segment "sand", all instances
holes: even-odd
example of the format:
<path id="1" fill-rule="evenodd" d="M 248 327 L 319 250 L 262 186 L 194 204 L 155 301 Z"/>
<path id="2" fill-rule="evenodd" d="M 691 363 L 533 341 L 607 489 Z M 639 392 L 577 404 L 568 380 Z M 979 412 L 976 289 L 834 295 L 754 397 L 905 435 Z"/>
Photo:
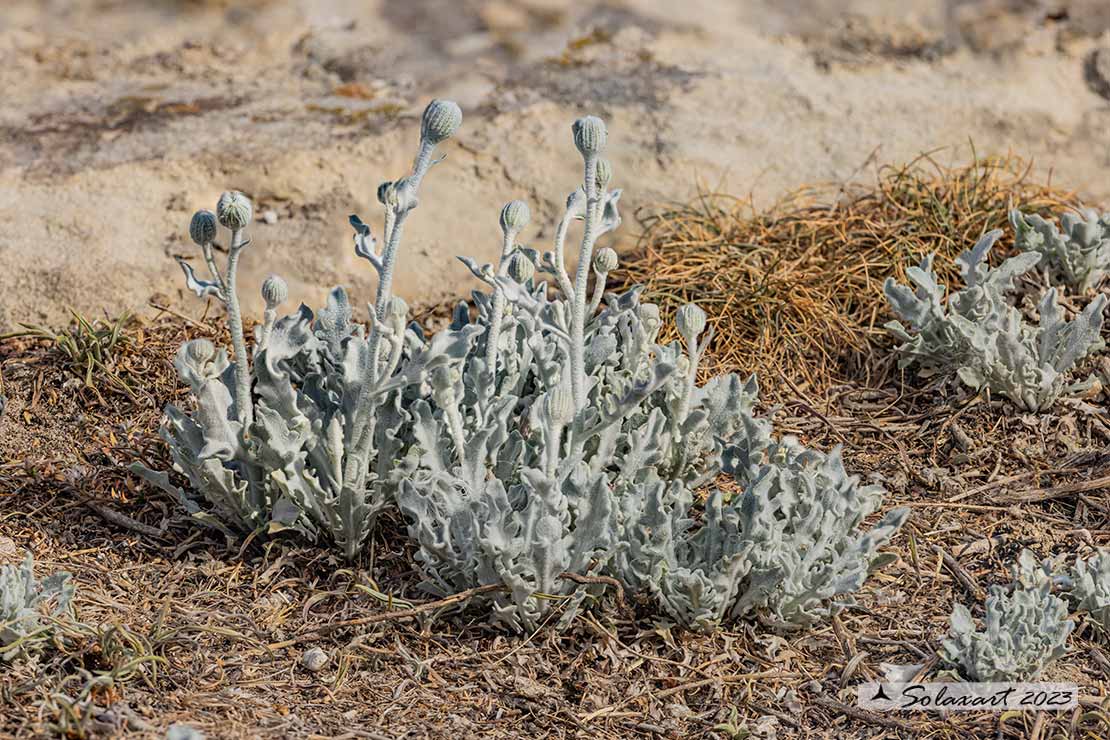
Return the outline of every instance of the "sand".
<path id="1" fill-rule="evenodd" d="M 985 2 L 788 0 L 685 0 L 679 12 L 666 0 L 594 2 L 468 0 L 229 2 L 7 0 L 0 14 L 0 266 L 0 330 L 22 321 L 64 323 L 68 306 L 92 316 L 150 309 L 151 300 L 197 317 L 205 307 L 185 289 L 173 255 L 196 256 L 185 227 L 194 209 L 213 206 L 222 189 L 241 189 L 277 221 L 255 223 L 243 266 L 244 298 L 251 313 L 261 312 L 256 288 L 270 271 L 287 278 L 294 299 L 320 306 L 329 287 L 344 283 L 361 302 L 372 300 L 373 271 L 354 255 L 346 215 L 356 212 L 380 230 L 376 185 L 403 173 L 414 151 L 419 112 L 430 97 L 454 97 L 465 110 L 464 127 L 426 182 L 419 207 L 409 220 L 395 289 L 415 306 L 430 305 L 467 292 L 471 280 L 455 254 L 488 259 L 499 249 L 498 210 L 510 198 L 528 199 L 534 215 L 524 241 L 541 249 L 548 242 L 562 201 L 580 174 L 568 124 L 586 112 L 608 120 L 616 185 L 626 188 L 619 248 L 635 241 L 637 209 L 694 196 L 699 187 L 724 189 L 763 205 L 805 182 L 868 180 L 882 163 L 904 162 L 927 150 L 943 163 L 967 162 L 972 156 L 1018 152 L 1095 203 L 1110 201 L 1110 88 L 1103 72 L 1110 67 L 1110 12 L 1102 2 Z"/>

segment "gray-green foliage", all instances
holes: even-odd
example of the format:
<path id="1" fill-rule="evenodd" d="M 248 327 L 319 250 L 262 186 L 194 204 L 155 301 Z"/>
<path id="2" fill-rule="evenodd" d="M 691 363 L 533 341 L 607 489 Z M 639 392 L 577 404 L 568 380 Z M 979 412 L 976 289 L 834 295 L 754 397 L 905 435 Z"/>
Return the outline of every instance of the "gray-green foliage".
<path id="1" fill-rule="evenodd" d="M 828 616 L 851 601 L 849 595 L 861 586 L 871 570 L 884 562 L 877 550 L 903 525 L 910 511 L 904 508 L 890 511 L 870 530 L 861 529 L 863 520 L 878 508 L 882 497 L 881 487 L 860 485 L 857 477 L 845 474 L 838 449 L 827 455 L 803 447 L 792 436 L 774 442 L 767 424 L 748 419 L 746 440 L 726 451 L 725 467 L 741 490 L 729 498 L 719 489 L 711 490 L 699 521 L 692 519 L 694 493 L 680 481 L 665 482 L 649 474 L 648 480 L 629 482 L 620 491 L 623 546 L 615 559 L 624 582 L 653 594 L 665 612 L 681 624 L 707 632 L 726 618 L 738 618 L 762 608 L 776 627 L 801 627 Z"/>
<path id="2" fill-rule="evenodd" d="M 69 573 L 62 571 L 40 580 L 35 577 L 33 556 L 29 551 L 20 566 L 8 565 L 0 567 L 0 659 L 9 661 L 32 650 L 35 645 L 50 634 L 53 629 L 45 618 L 55 618 L 68 613 L 75 589 Z"/>
<path id="3" fill-rule="evenodd" d="M 1049 564 L 1038 565 L 1030 552 L 1024 551 L 1018 564 L 1013 570 L 1014 580 L 1012 593 L 1002 586 L 993 586 L 986 602 L 983 630 L 977 630 L 969 609 L 961 604 L 955 604 L 951 617 L 949 637 L 942 642 L 941 656 L 944 661 L 959 668 L 962 674 L 970 680 L 989 682 L 1005 682 L 1034 678 L 1051 662 L 1066 653 L 1066 642 L 1075 625 L 1068 617 L 1066 602 L 1053 594 L 1055 579 Z"/>
<path id="4" fill-rule="evenodd" d="M 1071 574 L 1072 589 L 1070 595 L 1077 609 L 1087 611 L 1090 618 L 1099 624 L 1105 632 L 1110 633 L 1110 550 L 1100 549 L 1088 558 L 1078 558 Z"/>
<path id="5" fill-rule="evenodd" d="M 326 307 L 314 313 L 303 305 L 292 314 L 277 319 L 277 309 L 288 293 L 281 279 L 268 279 L 261 290 L 266 303 L 265 323 L 258 329 L 250 359 L 247 355 L 235 286 L 238 254 L 250 243 L 245 234 L 252 206 L 243 194 L 222 195 L 215 216 L 203 210 L 195 216 L 189 232 L 200 247 L 212 280 L 200 281 L 187 263 L 181 262 L 190 288 L 200 296 L 212 296 L 227 305 L 234 358 L 204 339 L 184 343 L 174 364 L 197 402 L 194 414 L 169 406 L 162 434 L 169 446 L 176 470 L 188 477 L 189 491 L 172 485 L 167 474 L 136 466 L 136 471 L 179 497 L 188 512 L 219 529 L 244 533 L 293 528 L 314 537 L 325 535 L 349 558 L 353 558 L 368 538 L 379 512 L 391 502 L 395 468 L 410 440 L 402 400 L 437 372 L 461 361 L 476 330 L 444 331 L 428 341 L 417 326 L 407 326 L 407 306 L 390 292 L 404 222 L 416 206 L 419 186 L 432 164 L 435 145 L 452 134 L 462 118 L 455 104 L 435 100 L 425 111 L 419 150 L 410 175 L 379 187 L 378 197 L 385 210 L 384 244 L 380 249 L 368 226 L 353 215 L 356 254 L 369 262 L 380 278 L 369 329 L 353 321 L 350 301 L 341 287 L 331 292 Z M 217 220 L 231 231 L 227 271 L 220 272 L 213 258 Z"/>
<path id="6" fill-rule="evenodd" d="M 702 629 L 765 607 L 778 624 L 803 624 L 825 615 L 864 581 L 880 546 L 905 520 L 905 511 L 894 511 L 868 532 L 860 524 L 879 505 L 880 490 L 845 474 L 838 451 L 826 456 L 770 437 L 770 424 L 752 416 L 759 391 L 754 380 L 725 374 L 698 385 L 697 369 L 713 335 L 707 315 L 691 303 L 674 317 L 682 341 L 660 344 L 660 310 L 642 300 L 640 287 L 620 294 L 606 293 L 606 280 L 620 260 L 611 248 L 597 248 L 597 239 L 619 227 L 621 189 L 610 189 L 613 166 L 601 157 L 608 134 L 601 119 L 586 116 L 573 125 L 574 142 L 583 160 L 583 182 L 568 197 L 550 250 L 541 253 L 517 243 L 531 216 L 526 203 L 511 201 L 500 212 L 501 248 L 495 265 L 459 258 L 487 288 L 474 293 L 474 305 L 460 304 L 449 327 L 429 339 L 406 321 L 406 307 L 389 293 L 401 233 L 436 144 L 455 131 L 458 107 L 436 101 L 425 113 L 420 150 L 411 175 L 378 189 L 385 210 L 384 245 L 380 252 L 367 224 L 352 216 L 356 254 L 368 260 L 381 278 L 369 328 L 355 324 L 346 292 L 333 290 L 324 309 L 277 317 L 288 288 L 276 277 L 261 286 L 267 312 L 248 358 L 233 281 L 252 207 L 241 193 L 222 196 L 216 214 L 200 211 L 189 227 L 213 278 L 204 282 L 183 262 L 188 286 L 227 305 L 234 358 L 205 339 L 186 343 L 178 353 L 177 369 L 197 400 L 195 413 L 169 407 L 163 434 L 190 490 L 173 487 L 167 473 L 138 471 L 176 494 L 192 514 L 226 531 L 293 528 L 312 536 L 324 535 L 350 558 L 358 554 L 380 510 L 394 500 L 406 517 L 427 589 L 442 595 L 482 586 L 496 586 L 482 595 L 495 621 L 517 630 L 535 628 L 559 611 L 567 619 L 600 587 L 599 575 L 651 593 L 675 621 Z M 703 507 L 698 491 L 723 473 L 732 474 L 744 492 L 729 502 L 717 491 Z M 219 224 L 231 231 L 228 272 L 220 273 L 212 257 Z M 570 228 L 582 224 L 574 261 L 565 253 Z"/>
<path id="7" fill-rule="evenodd" d="M 619 224 L 619 190 L 607 190 L 613 168 L 598 157 L 606 133 L 600 120 L 582 119 L 573 128 L 584 165 L 584 184 L 569 195 L 550 250 L 542 253 L 515 245 L 522 209 L 509 204 L 502 213 L 503 244 L 498 265 L 462 260 L 490 291 L 475 293 L 476 317 L 461 306 L 453 327 L 480 326 L 481 336 L 459 371 L 445 370 L 432 379 L 431 398 L 413 403 L 415 443 L 397 496 L 430 588 L 439 594 L 492 584 L 506 589 L 486 596 L 496 620 L 514 629 L 532 629 L 558 607 L 566 618 L 592 590 L 563 575 L 611 574 L 631 589 L 651 591 L 676 621 L 703 629 L 713 628 L 734 605 L 738 580 L 754 570 L 748 603 L 731 611 L 735 617 L 756 606 L 770 606 L 783 621 L 801 621 L 822 611 L 818 602 L 859 586 L 879 544 L 905 519 L 901 511 L 868 536 L 855 531 L 860 521 L 878 505 L 878 491 L 845 478 L 836 454 L 819 473 L 805 468 L 820 456 L 785 441 L 794 454 L 773 472 L 743 468 L 738 477 L 752 476 L 745 531 L 737 533 L 738 506 L 723 504 L 720 492 L 710 497 L 701 526 L 692 526 L 698 506 L 693 491 L 722 473 L 726 451 L 770 446 L 768 424 L 752 417 L 757 385 L 728 374 L 697 386 L 697 367 L 712 335 L 704 311 L 691 304 L 675 317 L 682 341 L 664 345 L 657 342 L 661 321 L 657 307 L 641 301 L 639 288 L 618 295 L 605 292 L 606 275 L 615 267 L 616 253 L 593 250 L 598 236 Z M 584 221 L 574 280 L 566 270 L 565 245 L 569 226 L 576 220 Z M 534 277 L 548 274 L 555 291 Z"/>
<path id="8" fill-rule="evenodd" d="M 1040 254 L 1043 258 L 1042 265 L 1049 269 L 1054 279 L 1062 282 L 1078 292 L 1085 292 L 1095 289 L 1110 272 L 1110 214 L 1101 214 L 1091 209 L 1085 209 L 1076 214 L 1066 213 L 1060 217 L 1060 226 L 1035 214 L 1024 214 L 1015 208 L 1010 213 L 1010 221 L 1015 231 L 1015 244 L 1021 251 Z"/>
<path id="9" fill-rule="evenodd" d="M 973 249 L 960 255 L 956 261 L 966 287 L 947 295 L 933 268 L 934 255 L 927 256 L 919 266 L 907 269 L 907 276 L 917 287 L 916 292 L 888 277 L 883 289 L 890 304 L 901 319 L 885 325 L 900 341 L 901 365 L 919 364 L 925 374 L 953 372 L 971 388 L 986 387 L 1032 412 L 1049 408 L 1061 395 L 1085 390 L 1090 382 L 1068 383 L 1068 374 L 1082 358 L 1104 346 L 1100 336 L 1106 297 L 1100 294 L 1073 320 L 1065 319 L 1054 288 L 1047 291 L 1038 304 L 1039 322 L 1032 325 L 1006 298 L 1015 278 L 1039 264 L 1041 255 L 1027 251 L 1010 258 L 994 269 L 986 262 L 990 251 L 1002 232 L 995 230 L 984 235 Z"/>

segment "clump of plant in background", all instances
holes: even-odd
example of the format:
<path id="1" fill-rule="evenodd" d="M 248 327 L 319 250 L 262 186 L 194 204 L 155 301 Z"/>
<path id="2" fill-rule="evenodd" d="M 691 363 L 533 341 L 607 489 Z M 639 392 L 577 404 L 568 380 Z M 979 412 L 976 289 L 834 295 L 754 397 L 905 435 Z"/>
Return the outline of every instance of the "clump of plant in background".
<path id="1" fill-rule="evenodd" d="M 1055 580 L 1051 567 L 1038 567 L 1031 553 L 1024 551 L 1018 565 L 1013 568 L 1014 582 L 1012 592 L 1001 586 L 994 586 L 986 602 L 983 630 L 977 630 L 969 610 L 961 604 L 955 604 L 951 617 L 949 637 L 942 642 L 941 657 L 945 662 L 958 668 L 965 677 L 973 681 L 994 682 L 1018 681 L 1034 678 L 1050 663 L 1065 654 L 1067 640 L 1076 625 L 1069 617 L 1066 602 L 1053 594 Z"/>
<path id="2" fill-rule="evenodd" d="M 1010 221 L 1015 231 L 1015 245 L 1023 252 L 1040 254 L 1043 258 L 1041 263 L 1050 273 L 1050 277 L 1081 293 L 1094 290 L 1110 272 L 1110 214 L 1101 214 L 1091 209 L 1084 209 L 1077 214 L 1065 213 L 1060 218 L 1060 226 L 1035 214 L 1025 214 L 1015 208 L 1010 213 Z"/>
<path id="3" fill-rule="evenodd" d="M 20 566 L 8 565 L 0 566 L 0 659 L 10 661 L 17 657 L 31 653 L 54 634 L 55 628 L 50 622 L 69 613 L 75 589 L 68 572 L 61 571 L 41 580 L 35 577 L 33 556 L 29 551 Z"/>
<path id="4" fill-rule="evenodd" d="M 1094 380 L 1069 384 L 1067 375 L 1085 356 L 1104 347 L 1100 334 L 1106 297 L 1100 294 L 1074 320 L 1065 320 L 1054 289 L 1049 289 L 1038 303 L 1039 323 L 1031 325 L 1007 299 L 1015 278 L 1039 264 L 1042 255 L 1028 251 L 1007 259 L 996 269 L 987 264 L 987 256 L 1002 232 L 995 230 L 984 235 L 973 249 L 956 258 L 965 287 L 950 294 L 938 282 L 931 255 L 906 273 L 917 288 L 916 292 L 888 277 L 883 289 L 892 308 L 909 327 L 896 320 L 885 325 L 903 344 L 898 347 L 903 367 L 917 363 L 925 374 L 954 373 L 973 389 L 985 388 L 1004 396 L 1029 411 L 1047 410 L 1062 395 L 1081 392 L 1092 387 Z"/>
<path id="5" fill-rule="evenodd" d="M 435 100 L 424 111 L 419 149 L 410 175 L 379 186 L 378 197 L 385 210 L 383 245 L 380 249 L 368 226 L 353 215 L 356 254 L 370 262 L 380 278 L 368 329 L 353 322 L 349 299 L 341 287 L 332 291 L 325 308 L 315 313 L 303 306 L 292 314 L 277 319 L 277 310 L 287 297 L 287 286 L 279 277 L 268 278 L 261 288 L 267 311 L 248 356 L 237 290 L 237 266 L 243 250 L 251 244 L 245 233 L 252 219 L 252 204 L 241 192 L 223 193 L 215 213 L 200 211 L 193 217 L 189 234 L 200 248 L 211 279 L 201 281 L 187 262 L 181 261 L 188 285 L 199 297 L 212 297 L 225 304 L 234 358 L 205 338 L 183 344 L 174 364 L 196 398 L 197 410 L 192 416 L 171 405 L 162 433 L 170 448 L 176 469 L 188 477 L 191 492 L 172 486 L 167 475 L 136 466 L 136 471 L 177 496 L 195 517 L 223 530 L 244 533 L 292 528 L 313 537 L 326 536 L 349 558 L 355 558 L 371 532 L 379 512 L 391 501 L 392 473 L 408 442 L 401 394 L 462 359 L 474 330 L 446 331 L 427 341 L 417 326 L 407 327 L 407 305 L 392 293 L 392 280 L 405 223 L 416 204 L 420 184 L 432 165 L 435 146 L 455 133 L 462 120 L 457 104 Z M 221 272 L 213 258 L 219 224 L 230 232 L 226 270 Z"/>
<path id="6" fill-rule="evenodd" d="M 100 391 L 96 380 L 103 377 L 111 388 L 130 397 L 134 396 L 133 390 L 115 370 L 115 362 L 118 351 L 127 341 L 124 329 L 131 317 L 126 313 L 112 322 L 95 319 L 91 320 L 69 308 L 74 321 L 73 327 L 58 331 L 39 325 L 22 323 L 22 330 L 0 335 L 0 340 L 21 337 L 49 341 L 64 359 L 67 368 L 83 381 L 83 385 L 99 395 Z"/>
<path id="7" fill-rule="evenodd" d="M 1070 575 L 1071 585 L 1070 595 L 1076 609 L 1086 611 L 1091 619 L 1100 626 L 1105 633 L 1110 634 L 1110 550 L 1100 549 L 1088 558 L 1078 558 Z"/>
<path id="8" fill-rule="evenodd" d="M 872 570 L 888 561 L 876 551 L 902 527 L 910 512 L 905 508 L 892 510 L 871 530 L 861 530 L 864 519 L 877 510 L 883 495 L 878 486 L 860 486 L 858 477 L 845 474 L 838 448 L 828 455 L 803 447 L 792 436 L 774 442 L 765 423 L 748 424 L 749 438 L 726 452 L 725 467 L 742 491 L 727 498 L 719 488 L 710 493 L 699 521 L 694 521 L 694 493 L 679 481 L 667 483 L 656 478 L 630 483 L 621 490 L 623 546 L 616 559 L 624 582 L 651 593 L 665 612 L 680 624 L 709 632 L 727 618 L 737 619 L 762 609 L 776 628 L 805 627 L 844 608 Z"/>

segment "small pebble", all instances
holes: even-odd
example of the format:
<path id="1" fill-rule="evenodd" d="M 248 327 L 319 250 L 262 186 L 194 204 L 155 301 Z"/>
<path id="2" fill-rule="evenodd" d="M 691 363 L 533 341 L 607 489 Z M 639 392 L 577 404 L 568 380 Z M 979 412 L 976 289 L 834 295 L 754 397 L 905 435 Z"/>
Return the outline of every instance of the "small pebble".
<path id="1" fill-rule="evenodd" d="M 205 740 L 205 736 L 201 731 L 184 724 L 174 724 L 169 727 L 165 736 L 167 740 Z"/>
<path id="2" fill-rule="evenodd" d="M 312 648 L 303 654 L 301 660 L 302 666 L 309 671 L 314 673 L 322 670 L 329 661 L 329 657 L 326 652 L 319 648 Z"/>
<path id="3" fill-rule="evenodd" d="M 262 214 L 262 219 L 266 224 L 271 225 L 275 224 L 278 219 L 278 215 L 275 210 L 270 209 L 266 209 Z"/>

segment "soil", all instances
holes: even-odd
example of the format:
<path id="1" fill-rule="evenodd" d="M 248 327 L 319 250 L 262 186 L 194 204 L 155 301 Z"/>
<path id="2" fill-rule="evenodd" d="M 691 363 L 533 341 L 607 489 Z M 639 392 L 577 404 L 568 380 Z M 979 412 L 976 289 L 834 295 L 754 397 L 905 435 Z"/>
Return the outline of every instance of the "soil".
<path id="1" fill-rule="evenodd" d="M 1101 0 L 989 1 L 690 0 L 677 16 L 672 3 L 655 0 L 408 0 L 403 3 L 321 0 L 223 2 L 214 0 L 8 0 L 0 14 L 0 218 L 1 332 L 23 321 L 62 323 L 68 306 L 92 316 L 150 309 L 150 301 L 199 314 L 172 255 L 197 256 L 185 230 L 191 213 L 233 187 L 252 196 L 259 219 L 243 263 L 244 297 L 253 315 L 262 311 L 256 287 L 270 271 L 288 279 L 294 299 L 321 306 L 327 290 L 337 283 L 370 300 L 374 277 L 352 251 L 346 215 L 357 212 L 377 227 L 376 186 L 403 173 L 415 151 L 416 117 L 430 97 L 451 97 L 462 103 L 467 120 L 423 190 L 422 206 L 410 220 L 395 287 L 411 305 L 431 305 L 467 292 L 470 278 L 455 254 L 489 259 L 499 247 L 497 210 L 511 198 L 527 198 L 535 218 L 525 238 L 544 244 L 581 169 L 569 135 L 569 122 L 587 112 L 609 121 L 612 160 L 627 211 L 690 198 L 701 185 L 752 196 L 761 205 L 806 182 L 869 180 L 878 162 L 905 162 L 928 149 L 950 164 L 1011 150 L 1062 176 L 1092 202 L 1106 201 L 1110 115 L 1103 61 L 1110 14 Z M 619 245 L 633 242 L 636 230 L 628 218 Z"/>

